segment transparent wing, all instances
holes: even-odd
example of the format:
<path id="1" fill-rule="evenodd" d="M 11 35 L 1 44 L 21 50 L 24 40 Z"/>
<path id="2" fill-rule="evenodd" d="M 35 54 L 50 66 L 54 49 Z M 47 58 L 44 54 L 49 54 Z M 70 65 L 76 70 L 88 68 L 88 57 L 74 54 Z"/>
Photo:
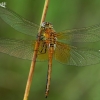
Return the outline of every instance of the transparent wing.
<path id="1" fill-rule="evenodd" d="M 61 40 L 65 40 L 75 42 L 93 42 L 100 41 L 100 24 L 96 24 L 98 25 L 94 25 L 92 26 L 79 29 L 66 30 L 62 32 L 58 32 L 57 37 L 57 38 Z"/>
<path id="2" fill-rule="evenodd" d="M 7 54 L 10 54 L 8 55 L 13 56 L 19 58 L 25 59 L 32 60 L 33 53 L 34 51 L 35 41 L 20 40 L 8 39 L 0 38 L 0 52 Z M 42 46 L 41 48 L 43 42 L 40 42 L 39 53 L 38 51 L 37 61 L 42 61 L 47 60 L 47 52 L 43 54 L 41 54 L 40 49 L 41 51 Z"/>
<path id="3" fill-rule="evenodd" d="M 57 42 L 55 52 L 55 59 L 62 63 L 68 63 L 68 62 L 70 58 L 70 51 L 71 49 L 69 45 L 59 42 Z"/>
<path id="4" fill-rule="evenodd" d="M 28 21 L 29 20 L 26 20 L 18 15 L 14 12 L 13 12 L 6 8 L 0 7 L 0 18 L 4 20 L 5 22 L 18 31 L 24 33 L 28 35 L 35 36 L 36 37 L 38 31 L 37 31 L 39 26 L 33 23 Z"/>
<path id="5" fill-rule="evenodd" d="M 100 50 L 95 50 L 89 49 L 91 50 L 85 49 L 78 49 L 75 47 L 74 47 L 61 43 L 58 42 L 55 50 L 55 59 L 64 64 L 78 66 L 85 66 L 99 63 L 100 61 Z"/>
<path id="6" fill-rule="evenodd" d="M 0 52 L 8 54 L 11 56 L 12 56 L 24 59 L 32 60 L 32 56 L 33 54 L 35 41 L 30 41 L 18 40 L 8 39 L 0 38 Z"/>
<path id="7" fill-rule="evenodd" d="M 69 65 L 82 66 L 92 65 L 95 64 L 100 63 L 100 54 L 99 50 L 84 50 L 72 49 L 70 53 L 71 56 L 69 61 L 68 64 Z"/>

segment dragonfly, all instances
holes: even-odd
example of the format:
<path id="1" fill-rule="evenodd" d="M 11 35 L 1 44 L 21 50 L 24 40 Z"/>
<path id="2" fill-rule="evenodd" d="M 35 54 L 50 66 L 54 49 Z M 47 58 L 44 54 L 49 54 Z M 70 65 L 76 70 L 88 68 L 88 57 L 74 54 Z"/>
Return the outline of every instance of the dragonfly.
<path id="1" fill-rule="evenodd" d="M 1 38 L 0 36 L 0 52 L 3 53 L 8 54 L 11 56 L 29 60 L 32 60 L 33 53 L 35 50 L 35 44 L 37 41 L 37 37 L 39 37 L 39 41 L 40 45 L 39 44 L 38 51 L 36 61 L 48 61 L 50 66 L 52 66 L 52 59 L 54 58 L 59 62 L 66 65 L 77 66 L 86 66 L 96 64 L 100 62 L 100 48 L 95 48 L 95 46 L 100 40 L 100 24 L 89 26 L 91 27 L 85 27 L 78 29 L 65 30 L 60 32 L 56 32 L 54 29 L 52 24 L 48 22 L 44 22 L 42 23 L 40 28 L 41 32 L 41 35 L 38 35 L 38 33 L 39 25 L 35 24 L 34 23 L 27 20 L 7 8 L 0 7 L 0 18 L 3 20 L 13 28 L 18 31 L 27 35 L 31 36 L 34 39 L 32 40 L 25 40 L 13 39 Z M 45 96 L 47 97 L 49 90 L 50 85 L 50 81 L 51 77 L 48 75 L 52 72 L 48 73 L 47 78 L 48 84 L 46 85 L 46 89 Z M 48 70 L 51 70 L 49 66 Z"/>

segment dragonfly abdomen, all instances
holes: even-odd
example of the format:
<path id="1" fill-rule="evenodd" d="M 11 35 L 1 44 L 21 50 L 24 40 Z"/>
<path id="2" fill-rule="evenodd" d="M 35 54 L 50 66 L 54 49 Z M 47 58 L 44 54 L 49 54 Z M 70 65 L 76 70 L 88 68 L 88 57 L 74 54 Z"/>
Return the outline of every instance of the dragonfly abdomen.
<path id="1" fill-rule="evenodd" d="M 55 50 L 56 46 L 56 42 L 57 38 L 55 37 L 55 33 L 49 33 L 51 34 L 49 40 L 48 38 L 49 46 L 49 47 L 53 47 Z"/>

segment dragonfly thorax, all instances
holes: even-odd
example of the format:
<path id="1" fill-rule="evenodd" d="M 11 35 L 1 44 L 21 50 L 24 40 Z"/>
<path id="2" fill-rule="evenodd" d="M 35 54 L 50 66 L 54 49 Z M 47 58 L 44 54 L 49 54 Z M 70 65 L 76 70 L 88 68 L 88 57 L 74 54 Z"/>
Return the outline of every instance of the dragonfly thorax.
<path id="1" fill-rule="evenodd" d="M 46 45 L 49 47 L 54 47 L 55 50 L 56 44 L 56 39 L 57 41 L 56 34 L 56 33 L 54 29 L 53 28 L 52 24 L 48 22 L 43 22 L 41 25 L 42 34 L 41 35 L 42 38 L 41 39 L 45 41 Z"/>

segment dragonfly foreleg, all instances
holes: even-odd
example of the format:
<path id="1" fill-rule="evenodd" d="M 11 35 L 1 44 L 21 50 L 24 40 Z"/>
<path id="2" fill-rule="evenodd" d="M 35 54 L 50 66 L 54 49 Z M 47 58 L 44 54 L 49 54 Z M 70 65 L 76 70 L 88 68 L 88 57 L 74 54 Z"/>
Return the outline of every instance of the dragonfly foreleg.
<path id="1" fill-rule="evenodd" d="M 45 54 L 47 51 L 47 46 L 45 41 L 42 46 L 42 47 L 41 51 L 38 51 L 42 54 Z"/>
<path id="2" fill-rule="evenodd" d="M 44 39 L 44 36 L 42 35 L 37 35 L 37 39 L 39 36 L 40 41 Z"/>

